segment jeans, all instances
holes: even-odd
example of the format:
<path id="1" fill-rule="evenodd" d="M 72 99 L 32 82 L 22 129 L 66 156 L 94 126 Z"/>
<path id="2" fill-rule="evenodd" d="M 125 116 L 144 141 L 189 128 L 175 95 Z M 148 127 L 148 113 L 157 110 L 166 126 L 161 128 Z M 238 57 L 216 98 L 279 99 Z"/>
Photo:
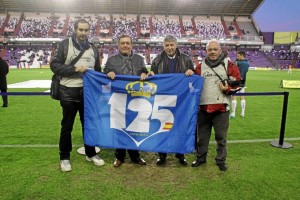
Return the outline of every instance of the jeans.
<path id="1" fill-rule="evenodd" d="M 82 102 L 60 101 L 60 105 L 61 103 L 63 117 L 61 123 L 61 129 L 59 145 L 60 155 L 60 160 L 70 159 L 70 153 L 72 150 L 72 140 L 71 135 L 73 128 L 74 123 L 77 112 L 79 111 L 80 118 L 82 129 L 82 133 L 84 138 L 84 129 L 83 131 L 84 123 L 84 113 L 83 102 Z M 85 152 L 88 157 L 92 157 L 96 155 L 95 147 L 89 146 L 85 144 L 84 143 L 85 151 Z"/>

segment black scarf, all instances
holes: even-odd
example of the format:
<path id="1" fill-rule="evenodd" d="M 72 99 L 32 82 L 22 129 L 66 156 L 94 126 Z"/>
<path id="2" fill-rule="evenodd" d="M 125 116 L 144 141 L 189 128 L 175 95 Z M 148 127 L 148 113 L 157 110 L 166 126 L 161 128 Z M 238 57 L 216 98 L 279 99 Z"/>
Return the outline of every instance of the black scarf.
<path id="1" fill-rule="evenodd" d="M 76 36 L 75 32 L 72 36 L 72 40 L 74 45 L 80 48 L 77 48 L 81 50 L 80 51 L 88 49 L 90 45 L 89 44 L 88 39 L 84 40 L 86 41 L 80 42 L 78 41 L 76 37 Z"/>
<path id="2" fill-rule="evenodd" d="M 132 67 L 133 51 L 129 56 L 127 55 L 121 54 L 121 52 L 119 52 L 119 53 L 121 57 L 123 62 L 122 63 L 121 70 L 122 68 L 123 74 L 128 75 L 137 75 L 133 66 Z"/>
<path id="3" fill-rule="evenodd" d="M 221 64 L 223 64 L 224 60 L 226 56 L 226 54 L 225 56 L 222 52 L 216 61 L 215 59 L 214 61 L 209 59 L 208 56 L 205 60 L 205 62 L 210 68 L 214 68 L 220 65 Z"/>

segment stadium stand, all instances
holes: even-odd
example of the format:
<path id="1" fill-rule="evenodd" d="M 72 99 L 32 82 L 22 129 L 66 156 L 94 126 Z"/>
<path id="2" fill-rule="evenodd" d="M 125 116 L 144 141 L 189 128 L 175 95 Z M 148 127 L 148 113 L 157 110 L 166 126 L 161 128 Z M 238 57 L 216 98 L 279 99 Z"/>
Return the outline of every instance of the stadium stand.
<path id="1" fill-rule="evenodd" d="M 18 36 L 22 38 L 29 38 L 33 37 L 40 38 L 48 37 L 48 32 L 49 34 L 50 27 L 52 20 L 50 13 L 48 15 L 40 16 L 42 15 L 37 15 L 34 13 L 24 13 L 23 19 L 21 25 L 20 32 L 19 30 Z"/>
<path id="2" fill-rule="evenodd" d="M 182 19 L 184 34 L 188 35 L 195 34 L 194 25 L 193 27 L 192 18 L 194 17 L 190 16 L 183 16 Z"/>
<path id="3" fill-rule="evenodd" d="M 222 25 L 220 17 L 214 17 L 208 18 L 205 16 L 197 16 L 195 19 L 196 28 L 199 35 L 202 39 L 225 39 L 224 27 Z"/>
<path id="4" fill-rule="evenodd" d="M 139 22 L 140 26 L 140 37 L 143 38 L 150 38 L 150 34 L 151 30 L 150 21 L 151 16 L 149 15 L 141 15 L 140 18 Z"/>
<path id="5" fill-rule="evenodd" d="M 113 27 L 112 25 L 114 36 L 113 34 L 113 39 L 115 39 L 124 34 L 129 35 L 134 39 L 137 39 L 137 15 L 126 15 L 126 16 L 114 14 L 113 17 Z"/>
<path id="6" fill-rule="evenodd" d="M 176 36 L 176 37 L 180 38 L 181 34 L 181 30 L 179 20 L 179 16 L 172 16 L 166 17 L 162 15 L 157 15 L 153 17 L 152 18 L 153 34 L 157 36 L 172 35 Z"/>
<path id="7" fill-rule="evenodd" d="M 98 27 L 100 35 L 100 37 L 105 38 L 109 36 L 111 32 L 111 25 L 110 16 L 108 15 L 101 14 L 98 18 Z"/>
<path id="8" fill-rule="evenodd" d="M 63 8 L 51 4 L 51 11 L 36 0 L 24 3 L 24 10 L 11 8 L 14 4 L 8 4 L 4 1 L 5 12 L 0 12 L 0 41 L 1 53 L 12 67 L 39 67 L 48 64 L 52 43 L 72 35 L 74 21 L 80 18 L 84 18 L 91 23 L 90 39 L 98 46 L 101 57 L 101 64 L 105 63 L 107 58 L 117 52 L 115 39 L 123 34 L 127 34 L 134 38 L 135 46 L 133 50 L 145 58 L 145 63 L 149 64 L 156 55 L 162 51 L 162 38 L 168 34 L 178 37 L 179 46 L 181 51 L 189 55 L 196 63 L 201 62 L 205 54 L 205 43 L 211 39 L 217 39 L 221 41 L 222 47 L 228 49 L 230 59 L 235 60 L 237 50 L 245 50 L 251 67 L 256 68 L 262 67 L 272 69 L 285 69 L 292 64 L 294 68 L 300 67 L 299 54 L 296 50 L 292 50 L 291 45 L 276 48 L 274 44 L 274 33 L 261 33 L 251 18 L 251 14 L 260 4 L 263 0 L 255 0 L 249 4 L 233 6 L 226 1 L 217 1 L 219 6 L 212 9 L 211 3 L 201 0 L 194 0 L 180 4 L 188 9 L 181 9 L 178 15 L 176 4 L 166 4 L 166 0 L 157 4 L 142 0 L 136 5 L 132 2 L 127 1 L 125 6 L 124 0 L 115 0 L 114 6 L 110 5 L 108 10 L 102 10 L 99 1 L 85 2 L 86 6 L 70 5 L 66 2 Z M 71 8 L 68 13 L 61 9 Z M 267 49 L 261 47 L 265 45 L 269 45 Z M 243 10 L 236 9 L 243 7 Z M 223 9 L 224 5 L 228 9 Z"/>

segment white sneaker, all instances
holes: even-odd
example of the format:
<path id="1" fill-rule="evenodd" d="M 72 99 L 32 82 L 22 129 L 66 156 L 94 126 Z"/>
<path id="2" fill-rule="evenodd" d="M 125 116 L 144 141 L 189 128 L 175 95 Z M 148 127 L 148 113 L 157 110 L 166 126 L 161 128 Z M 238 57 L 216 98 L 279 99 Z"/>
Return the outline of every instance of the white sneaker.
<path id="1" fill-rule="evenodd" d="M 240 115 L 243 119 L 245 116 L 245 114 L 241 113 Z"/>
<path id="2" fill-rule="evenodd" d="M 60 163 L 61 170 L 64 172 L 68 172 L 72 170 L 70 162 L 70 160 L 61 160 Z"/>
<path id="3" fill-rule="evenodd" d="M 86 156 L 86 160 L 90 162 L 92 161 L 95 165 L 100 166 L 104 165 L 105 163 L 103 159 L 101 159 L 98 155 L 94 155 L 96 156 L 90 157 Z"/>
<path id="4" fill-rule="evenodd" d="M 229 118 L 235 118 L 235 113 L 231 113 L 229 116 Z"/>

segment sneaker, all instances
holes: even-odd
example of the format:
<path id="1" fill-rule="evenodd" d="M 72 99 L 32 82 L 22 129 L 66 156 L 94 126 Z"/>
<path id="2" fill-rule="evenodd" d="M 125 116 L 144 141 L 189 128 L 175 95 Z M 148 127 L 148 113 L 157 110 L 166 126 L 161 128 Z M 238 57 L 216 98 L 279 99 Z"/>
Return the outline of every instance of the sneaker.
<path id="1" fill-rule="evenodd" d="M 96 156 L 90 157 L 86 156 L 86 160 L 90 162 L 92 161 L 95 165 L 100 166 L 104 165 L 105 163 L 103 159 L 101 159 L 98 155 L 94 155 Z"/>
<path id="2" fill-rule="evenodd" d="M 241 113 L 240 115 L 243 119 L 245 116 L 245 114 Z"/>
<path id="3" fill-rule="evenodd" d="M 235 118 L 235 113 L 231 113 L 229 116 L 229 118 Z"/>
<path id="4" fill-rule="evenodd" d="M 68 172 L 72 170 L 70 162 L 70 160 L 61 160 L 60 163 L 60 167 L 63 172 Z"/>

